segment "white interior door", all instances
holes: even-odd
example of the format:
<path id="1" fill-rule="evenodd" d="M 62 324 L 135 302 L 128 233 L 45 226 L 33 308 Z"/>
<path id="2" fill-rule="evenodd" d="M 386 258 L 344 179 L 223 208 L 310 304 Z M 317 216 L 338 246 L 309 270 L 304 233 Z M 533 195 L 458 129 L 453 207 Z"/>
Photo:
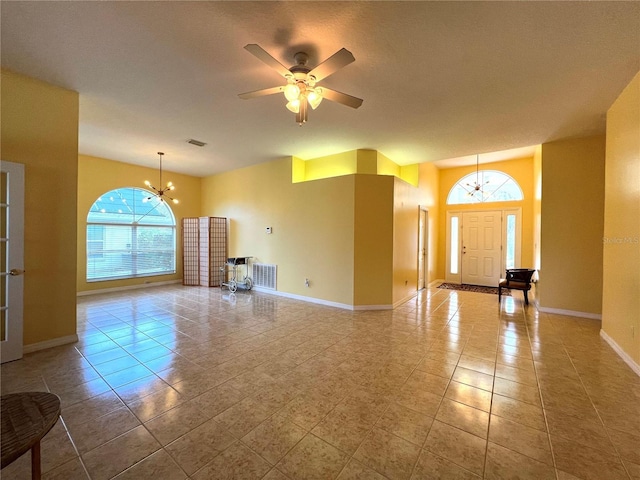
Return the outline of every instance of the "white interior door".
<path id="1" fill-rule="evenodd" d="M 424 289 L 426 281 L 426 255 L 427 233 L 427 211 L 420 208 L 419 223 L 419 234 L 418 257 L 418 290 Z"/>
<path id="2" fill-rule="evenodd" d="M 462 283 L 467 284 L 489 286 L 497 286 L 500 278 L 501 266 L 501 241 L 502 237 L 501 218 L 501 211 L 482 211 L 478 212 L 463 212 L 462 227 L 462 252 L 461 263 Z"/>
<path id="3" fill-rule="evenodd" d="M 2 363 L 22 358 L 23 346 L 23 300 L 24 238 L 24 165 L 1 161 L 0 166 L 1 173 L 0 190 L 0 246 L 1 250 L 0 269 L 0 279 L 1 283 L 0 294 L 0 355 Z"/>

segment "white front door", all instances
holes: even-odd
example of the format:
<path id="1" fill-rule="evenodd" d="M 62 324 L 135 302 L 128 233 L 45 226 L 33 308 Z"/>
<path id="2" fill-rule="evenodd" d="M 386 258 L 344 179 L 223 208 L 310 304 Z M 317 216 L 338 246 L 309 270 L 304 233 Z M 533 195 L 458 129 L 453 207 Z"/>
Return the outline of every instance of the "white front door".
<path id="1" fill-rule="evenodd" d="M 0 270 L 0 355 L 2 363 L 22 358 L 23 344 L 23 302 L 24 236 L 24 165 L 1 161 L 0 166 L 1 173 L 0 190 L 0 245 L 1 249 Z"/>
<path id="2" fill-rule="evenodd" d="M 501 246 L 502 232 L 501 223 L 502 215 L 501 211 L 483 211 L 479 212 L 463 212 L 462 227 L 462 250 L 461 263 L 462 283 L 467 284 L 487 286 L 497 286 L 500 278 L 501 266 Z"/>

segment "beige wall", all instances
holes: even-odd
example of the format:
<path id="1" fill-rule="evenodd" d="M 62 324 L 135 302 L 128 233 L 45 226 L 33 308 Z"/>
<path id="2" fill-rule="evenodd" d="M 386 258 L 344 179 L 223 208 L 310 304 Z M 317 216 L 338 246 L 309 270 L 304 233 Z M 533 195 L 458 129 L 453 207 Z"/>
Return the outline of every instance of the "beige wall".
<path id="1" fill-rule="evenodd" d="M 534 265 L 533 251 L 534 225 L 534 163 L 533 158 L 523 158 L 509 161 L 482 164 L 480 169 L 501 171 L 511 176 L 521 187 L 524 197 L 524 201 L 494 202 L 484 204 L 452 205 L 446 205 L 447 198 L 451 189 L 462 177 L 476 171 L 476 166 L 471 166 L 443 169 L 439 170 L 439 198 L 440 206 L 438 254 L 438 279 L 445 279 L 446 257 L 446 214 L 450 211 L 462 211 L 495 210 L 518 208 L 522 208 L 521 255 L 521 268 L 528 268 Z"/>
<path id="2" fill-rule="evenodd" d="M 600 315 L 602 306 L 602 245 L 604 209 L 605 136 L 594 136 L 585 138 L 550 142 L 542 145 L 541 254 L 541 262 L 536 295 L 541 308 Z"/>
<path id="3" fill-rule="evenodd" d="M 172 275 L 161 275 L 120 280 L 112 280 L 93 282 L 86 282 L 86 221 L 89 210 L 98 197 L 109 191 L 117 188 L 132 187 L 146 188 L 144 181 L 149 180 L 153 183 L 158 177 L 158 170 L 85 155 L 77 155 L 78 169 L 77 235 L 77 292 L 134 286 L 142 284 L 182 280 L 181 229 L 181 222 L 183 217 L 196 217 L 200 215 L 201 191 L 201 178 L 163 171 L 163 180 L 172 181 L 176 188 L 171 194 L 181 203 L 169 205 L 176 219 L 177 246 L 176 265 L 176 273 Z"/>
<path id="4" fill-rule="evenodd" d="M 640 72 L 621 94 L 608 111 L 607 118 L 607 136 L 606 149 L 603 272 L 602 329 L 636 364 L 640 366 Z"/>
<path id="5" fill-rule="evenodd" d="M 25 215 L 24 264 L 26 273 L 24 277 L 24 344 L 28 345 L 76 335 L 76 206 L 79 98 L 78 93 L 55 87 L 11 72 L 2 71 L 1 84 L 1 160 L 25 164 Z"/>

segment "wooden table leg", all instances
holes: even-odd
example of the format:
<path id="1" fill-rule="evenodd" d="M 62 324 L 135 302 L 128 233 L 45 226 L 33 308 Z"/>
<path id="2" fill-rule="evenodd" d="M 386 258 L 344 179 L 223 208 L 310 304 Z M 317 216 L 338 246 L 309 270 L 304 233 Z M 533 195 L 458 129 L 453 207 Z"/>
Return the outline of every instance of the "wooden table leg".
<path id="1" fill-rule="evenodd" d="M 32 476 L 32 480 L 41 480 L 41 463 L 40 444 L 40 440 L 33 445 L 31 449 L 31 462 Z"/>

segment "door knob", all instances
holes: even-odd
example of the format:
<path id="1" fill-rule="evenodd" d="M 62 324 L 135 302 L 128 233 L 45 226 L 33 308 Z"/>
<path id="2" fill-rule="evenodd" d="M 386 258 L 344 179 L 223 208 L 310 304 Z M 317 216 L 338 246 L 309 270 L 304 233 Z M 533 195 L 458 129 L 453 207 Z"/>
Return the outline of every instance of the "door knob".
<path id="1" fill-rule="evenodd" d="M 10 275 L 13 276 L 17 276 L 21 275 L 25 273 L 25 271 L 20 269 L 11 269 L 9 272 Z"/>

